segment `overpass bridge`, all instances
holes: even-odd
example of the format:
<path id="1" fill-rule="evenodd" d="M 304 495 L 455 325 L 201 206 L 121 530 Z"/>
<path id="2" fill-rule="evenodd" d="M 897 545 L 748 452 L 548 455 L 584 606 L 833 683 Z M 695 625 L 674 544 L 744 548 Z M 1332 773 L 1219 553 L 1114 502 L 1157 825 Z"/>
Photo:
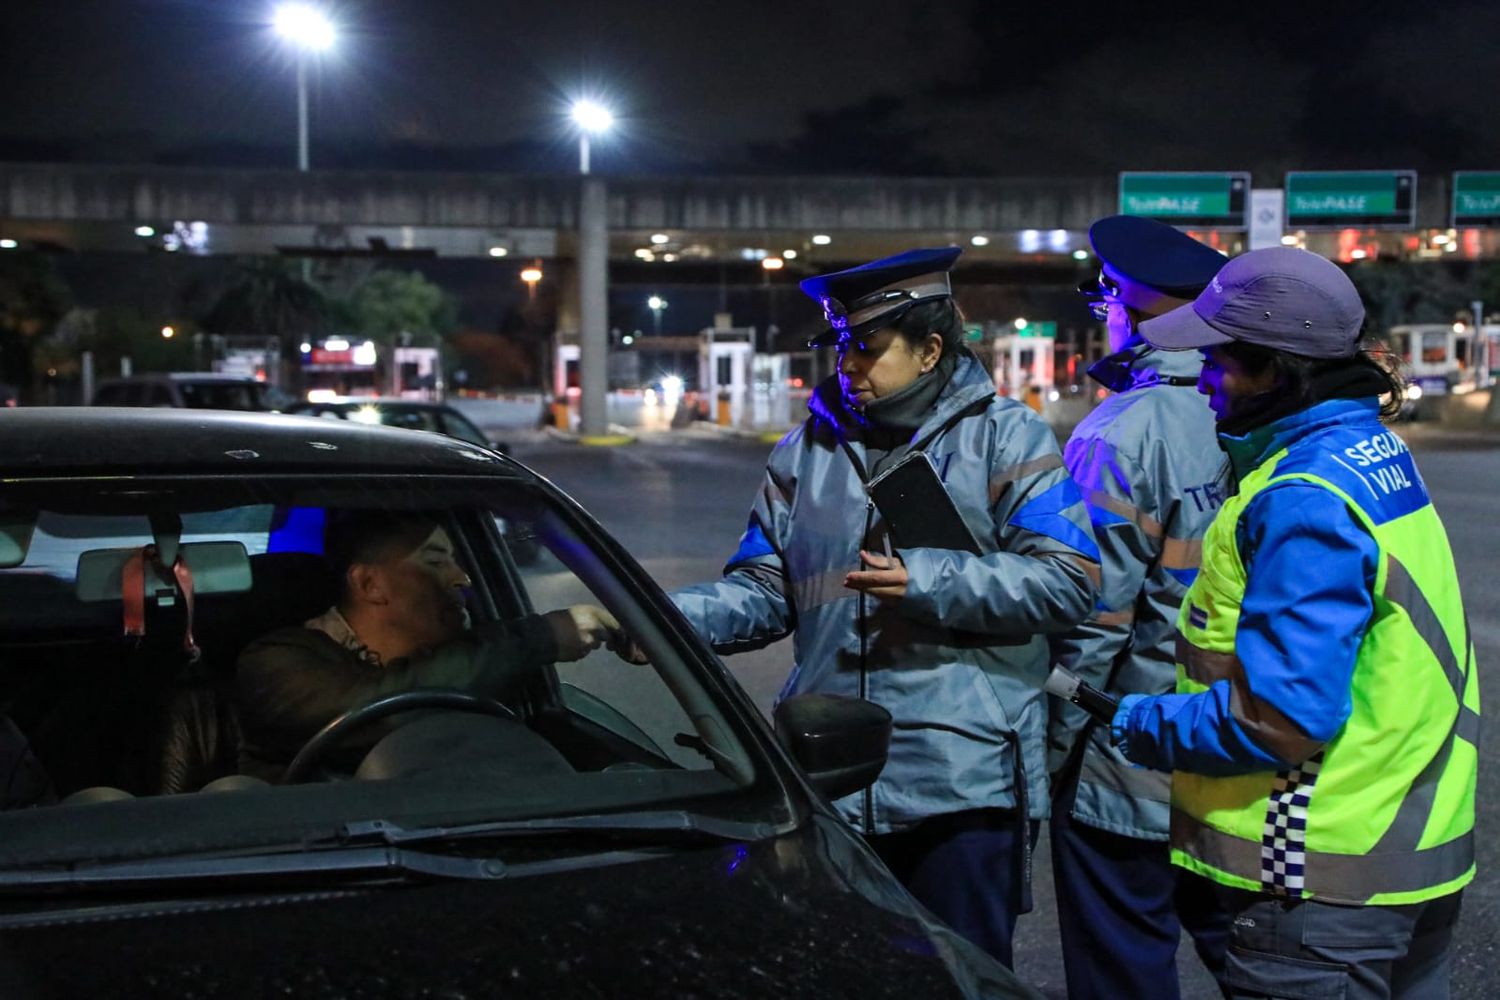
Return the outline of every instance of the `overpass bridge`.
<path id="1" fill-rule="evenodd" d="M 0 240 L 80 251 L 127 251 L 150 247 L 209 254 L 352 254 L 574 258 L 579 224 L 579 177 L 569 175 L 521 176 L 476 173 L 348 172 L 0 163 Z M 965 263 L 1047 261 L 1085 250 L 1088 224 L 1118 209 L 1116 176 L 995 178 L 751 177 L 605 177 L 610 258 L 666 264 L 752 260 L 790 249 L 807 260 L 840 261 L 867 259 L 899 246 L 958 243 L 966 246 Z M 1448 179 L 1432 176 L 1419 185 L 1414 232 L 1365 233 L 1385 253 L 1409 252 L 1411 235 L 1448 226 Z M 1243 248 L 1242 232 L 1206 230 L 1196 235 L 1231 253 Z M 1337 233 L 1310 233 L 1304 238 L 1311 249 L 1338 254 Z M 1495 251 L 1493 232 L 1473 252 L 1487 256 Z"/>
<path id="2" fill-rule="evenodd" d="M 79 251 L 126 251 L 148 247 L 182 248 L 194 253 L 370 253 L 400 255 L 573 257 L 579 221 L 579 178 L 572 176 L 247 170 L 0 163 L 0 238 Z M 961 243 L 972 248 L 972 260 L 1070 254 L 1085 247 L 1088 223 L 1116 210 L 1115 178 L 929 179 L 775 177 L 607 177 L 607 221 L 612 259 L 672 263 L 753 259 L 757 251 L 776 255 L 787 249 L 833 261 L 878 255 L 894 244 Z"/>

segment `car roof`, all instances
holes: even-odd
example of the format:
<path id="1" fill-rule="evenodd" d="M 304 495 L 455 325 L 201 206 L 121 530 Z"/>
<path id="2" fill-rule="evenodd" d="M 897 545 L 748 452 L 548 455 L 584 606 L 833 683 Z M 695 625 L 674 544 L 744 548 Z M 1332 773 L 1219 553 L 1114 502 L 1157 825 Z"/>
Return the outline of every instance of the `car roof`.
<path id="1" fill-rule="evenodd" d="M 432 410 L 437 411 L 458 412 L 450 404 L 433 401 L 380 397 L 339 397 L 339 398 L 322 402 L 300 402 L 293 408 L 298 411 L 314 408 L 327 409 L 355 409 L 367 407 L 374 407 L 380 409 Z"/>
<path id="2" fill-rule="evenodd" d="M 175 382 L 197 382 L 246 383 L 264 384 L 248 375 L 216 372 L 170 372 L 166 373 L 145 373 L 137 375 L 114 377 L 101 380 L 99 384 L 158 382 L 168 381 Z"/>
<path id="3" fill-rule="evenodd" d="M 454 438 L 389 427 L 295 415 L 174 408 L 68 407 L 0 408 L 0 466 L 6 477 L 23 478 L 60 475 L 142 475 L 155 474 L 256 475 L 317 471 L 332 474 L 382 473 L 535 477 L 521 466 L 495 452 Z"/>

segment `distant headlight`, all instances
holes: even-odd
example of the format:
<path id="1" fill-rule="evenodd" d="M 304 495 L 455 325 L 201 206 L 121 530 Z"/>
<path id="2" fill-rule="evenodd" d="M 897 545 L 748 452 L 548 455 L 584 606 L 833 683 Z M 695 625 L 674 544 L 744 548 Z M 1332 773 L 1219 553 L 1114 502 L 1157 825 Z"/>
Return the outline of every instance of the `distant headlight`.
<path id="1" fill-rule="evenodd" d="M 1405 396 L 1408 401 L 1416 401 L 1422 398 L 1423 394 L 1423 388 L 1418 384 L 1413 383 L 1407 386 Z"/>
<path id="2" fill-rule="evenodd" d="M 357 422 L 369 424 L 381 424 L 381 416 L 379 410 L 373 406 L 363 406 L 351 413 L 350 418 Z"/>

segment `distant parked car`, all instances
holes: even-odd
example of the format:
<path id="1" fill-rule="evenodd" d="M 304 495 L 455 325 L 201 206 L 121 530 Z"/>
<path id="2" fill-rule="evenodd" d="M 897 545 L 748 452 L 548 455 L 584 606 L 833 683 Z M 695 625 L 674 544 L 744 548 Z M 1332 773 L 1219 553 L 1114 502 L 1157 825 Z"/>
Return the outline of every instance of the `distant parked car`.
<path id="1" fill-rule="evenodd" d="M 170 407 L 250 411 L 267 411 L 280 408 L 273 388 L 248 376 L 198 372 L 181 373 L 154 373 L 101 380 L 90 402 L 97 406 Z"/>
<path id="2" fill-rule="evenodd" d="M 321 417 L 345 419 L 372 424 L 439 433 L 488 448 L 495 448 L 503 452 L 509 451 L 503 444 L 493 442 L 471 421 L 452 407 L 442 403 L 400 399 L 351 397 L 333 401 L 298 403 L 288 408 L 287 412 Z"/>
<path id="3" fill-rule="evenodd" d="M 504 442 L 492 442 L 474 423 L 450 406 L 440 403 L 397 399 L 353 397 L 330 401 L 298 403 L 286 408 L 289 413 L 355 421 L 369 424 L 432 432 L 509 454 L 509 448 Z M 496 519 L 497 527 L 506 537 L 516 561 L 523 565 L 531 565 L 540 553 L 540 545 L 534 536 L 502 517 Z"/>

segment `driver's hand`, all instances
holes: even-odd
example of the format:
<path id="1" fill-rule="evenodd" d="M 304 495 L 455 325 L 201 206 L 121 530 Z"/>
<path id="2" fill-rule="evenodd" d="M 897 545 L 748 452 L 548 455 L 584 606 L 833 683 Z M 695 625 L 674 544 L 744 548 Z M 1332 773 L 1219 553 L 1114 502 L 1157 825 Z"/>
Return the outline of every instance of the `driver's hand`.
<path id="1" fill-rule="evenodd" d="M 558 662 L 568 662 L 580 659 L 596 648 L 607 643 L 614 651 L 632 644 L 613 615 L 602 607 L 581 604 L 547 613 L 544 617 L 551 628 L 558 650 Z"/>

